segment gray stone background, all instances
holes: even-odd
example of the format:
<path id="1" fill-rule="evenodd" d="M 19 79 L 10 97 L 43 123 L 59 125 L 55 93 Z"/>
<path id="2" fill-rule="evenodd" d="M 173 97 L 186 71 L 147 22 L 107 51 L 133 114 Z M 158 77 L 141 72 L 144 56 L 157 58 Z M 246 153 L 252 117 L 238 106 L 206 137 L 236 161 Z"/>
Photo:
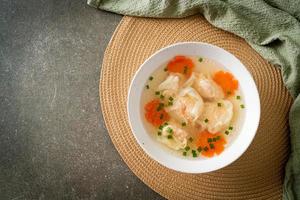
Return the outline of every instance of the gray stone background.
<path id="1" fill-rule="evenodd" d="M 113 146 L 104 125 L 99 103 L 98 87 L 100 70 L 104 51 L 113 32 L 120 20 L 121 16 L 97 10 L 87 6 L 85 0 L 21 0 L 17 1 L 7 0 L 0 0 L 0 7 L 0 175 L 0 199 L 139 199 L 161 199 L 161 197 L 140 181 L 126 166 Z"/>

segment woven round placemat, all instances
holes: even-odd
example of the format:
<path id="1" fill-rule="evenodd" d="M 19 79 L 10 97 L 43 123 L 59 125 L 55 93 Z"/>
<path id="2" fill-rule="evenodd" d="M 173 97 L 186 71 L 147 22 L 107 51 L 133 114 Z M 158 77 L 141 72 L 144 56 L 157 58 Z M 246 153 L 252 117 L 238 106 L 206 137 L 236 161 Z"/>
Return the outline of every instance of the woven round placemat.
<path id="1" fill-rule="evenodd" d="M 170 199 L 281 199 L 284 168 L 289 151 L 288 122 L 288 113 L 292 100 L 283 84 L 279 70 L 267 62 L 259 55 L 242 39 L 232 34 L 213 27 L 201 16 L 194 16 L 183 19 L 152 19 L 128 17 L 123 18 L 113 36 L 106 50 L 102 67 L 100 82 L 100 96 L 101 106 L 106 126 L 110 136 L 117 150 L 130 169 L 148 186 L 163 196 Z M 227 50 L 239 58 L 252 74 L 259 90 L 262 110 L 259 128 L 253 142 L 248 149 L 237 161 L 225 168 L 211 173 L 199 174 L 186 174 L 167 169 L 148 157 L 139 146 L 135 140 L 128 123 L 126 105 L 128 88 L 135 72 L 143 62 L 147 58 L 157 50 L 170 44 L 183 41 L 199 41 L 214 44 Z"/>

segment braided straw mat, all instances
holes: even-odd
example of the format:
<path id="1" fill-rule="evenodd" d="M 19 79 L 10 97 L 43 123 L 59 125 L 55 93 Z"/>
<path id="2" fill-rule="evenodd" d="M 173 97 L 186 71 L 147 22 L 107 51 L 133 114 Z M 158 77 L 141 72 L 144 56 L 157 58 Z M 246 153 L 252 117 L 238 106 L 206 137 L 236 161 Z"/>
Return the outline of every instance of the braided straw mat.
<path id="1" fill-rule="evenodd" d="M 269 64 L 242 39 L 232 34 L 213 27 L 201 16 L 195 16 L 182 19 L 157 19 L 124 17 L 116 30 L 105 52 L 100 81 L 100 96 L 101 106 L 106 126 L 110 136 L 117 150 L 130 169 L 148 186 L 163 196 L 170 199 L 282 199 L 282 186 L 284 174 L 284 167 L 288 157 L 289 149 L 288 124 L 288 113 L 292 100 L 283 84 L 279 69 Z M 161 48 L 174 43 L 183 41 L 199 41 L 213 44 L 223 48 L 235 55 L 250 71 L 258 87 L 262 108 L 260 124 L 254 140 L 248 149 L 239 159 L 229 166 L 214 172 L 201 174 L 190 174 L 180 173 L 166 168 L 146 155 L 136 142 L 128 123 L 126 106 L 128 89 L 134 74 L 142 63 L 152 54 Z"/>

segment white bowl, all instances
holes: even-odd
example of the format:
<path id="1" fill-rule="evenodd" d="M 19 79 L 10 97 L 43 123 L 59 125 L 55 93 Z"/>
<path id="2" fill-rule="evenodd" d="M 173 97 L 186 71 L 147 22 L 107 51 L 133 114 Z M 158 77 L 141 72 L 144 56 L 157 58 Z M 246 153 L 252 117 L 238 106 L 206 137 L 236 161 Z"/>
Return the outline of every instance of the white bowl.
<path id="1" fill-rule="evenodd" d="M 235 161 L 237 159 L 244 153 L 252 141 L 255 135 L 259 124 L 260 114 L 260 103 L 258 91 L 254 81 L 251 75 L 244 65 L 233 55 L 225 50 L 216 46 L 209 44 L 197 42 L 185 42 L 181 43 L 177 43 L 163 48 L 155 53 L 142 64 L 132 80 L 129 90 L 127 107 L 129 120 L 132 131 L 138 143 L 145 152 L 153 159 L 166 167 L 177 171 L 189 173 L 203 173 L 213 171 L 224 167 Z M 163 149 L 153 137 L 147 131 L 144 126 L 142 118 L 144 117 L 141 110 L 141 96 L 149 76 L 159 67 L 177 55 L 200 56 L 214 60 L 220 63 L 229 71 L 234 75 L 239 82 L 239 86 L 243 94 L 243 99 L 246 106 L 245 109 L 245 118 L 237 137 L 232 142 L 220 155 L 205 159 L 188 159 L 184 157 L 181 157 Z M 226 67 L 230 65 L 230 69 Z"/>

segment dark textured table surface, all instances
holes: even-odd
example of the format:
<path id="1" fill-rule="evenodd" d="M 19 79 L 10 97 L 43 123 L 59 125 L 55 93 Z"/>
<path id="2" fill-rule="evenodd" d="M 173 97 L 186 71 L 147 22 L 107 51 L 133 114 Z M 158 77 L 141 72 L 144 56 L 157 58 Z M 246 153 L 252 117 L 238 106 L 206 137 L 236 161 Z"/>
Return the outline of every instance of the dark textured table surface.
<path id="1" fill-rule="evenodd" d="M 86 5 L 86 0 L 69 0 L 65 1 L 43 0 L 29 0 L 23 1 L 1 0 L 0 5 L 0 152 L 0 199 L 148 199 L 158 199 L 162 198 L 144 184 L 128 169 L 115 149 L 109 137 L 104 124 L 99 103 L 98 84 L 103 54 L 113 32 L 120 20 L 121 16 L 97 10 Z"/>

